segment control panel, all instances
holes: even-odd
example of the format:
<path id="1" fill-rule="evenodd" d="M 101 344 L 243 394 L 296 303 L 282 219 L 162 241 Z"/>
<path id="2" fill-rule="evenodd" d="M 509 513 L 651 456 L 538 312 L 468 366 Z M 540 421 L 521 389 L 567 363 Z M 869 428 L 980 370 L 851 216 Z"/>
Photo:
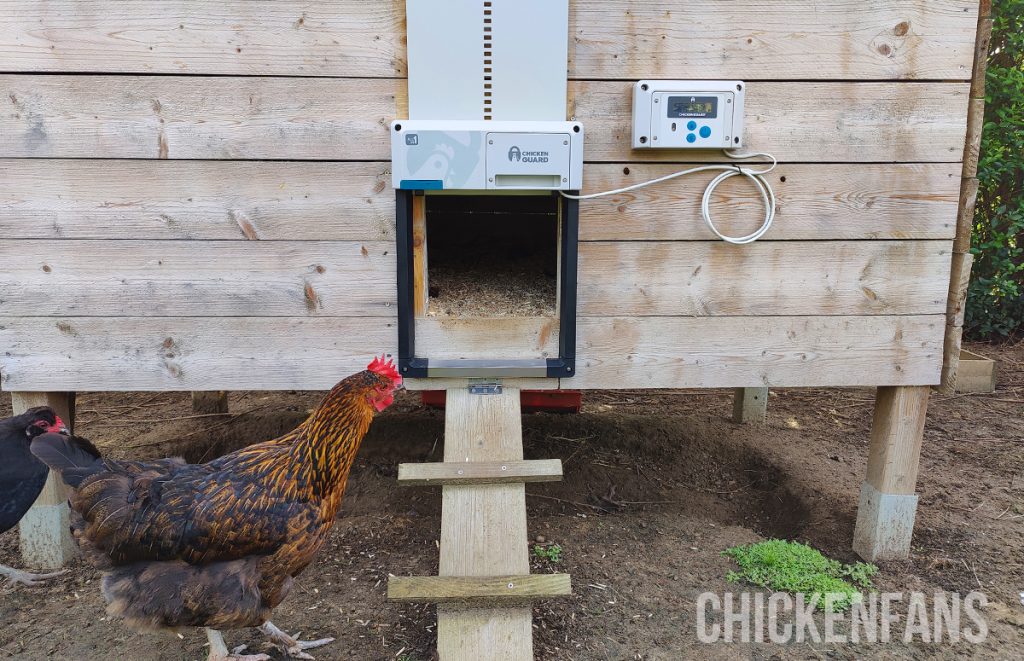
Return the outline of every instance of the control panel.
<path id="1" fill-rule="evenodd" d="M 633 90 L 633 117 L 632 148 L 637 149 L 735 149 L 743 146 L 743 113 L 745 84 L 741 81 L 643 80 L 636 83 Z"/>
<path id="2" fill-rule="evenodd" d="M 582 185 L 583 151 L 583 128 L 580 123 L 561 121 L 397 120 L 392 123 L 392 167 L 394 188 L 408 190 L 578 190 Z"/>

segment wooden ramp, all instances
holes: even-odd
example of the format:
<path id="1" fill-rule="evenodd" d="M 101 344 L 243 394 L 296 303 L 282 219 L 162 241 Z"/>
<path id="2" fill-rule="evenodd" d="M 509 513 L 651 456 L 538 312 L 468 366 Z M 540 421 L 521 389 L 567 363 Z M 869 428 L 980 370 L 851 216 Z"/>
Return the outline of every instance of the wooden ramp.
<path id="1" fill-rule="evenodd" d="M 505 388 L 499 393 L 481 395 L 464 388 L 447 390 L 444 463 L 400 465 L 399 482 L 408 485 L 443 485 L 439 577 L 390 577 L 388 589 L 389 600 L 438 603 L 438 649 L 440 661 L 528 661 L 533 660 L 531 600 L 570 595 L 569 575 L 530 575 L 524 482 L 557 480 L 562 476 L 559 460 L 523 461 L 519 388 Z"/>

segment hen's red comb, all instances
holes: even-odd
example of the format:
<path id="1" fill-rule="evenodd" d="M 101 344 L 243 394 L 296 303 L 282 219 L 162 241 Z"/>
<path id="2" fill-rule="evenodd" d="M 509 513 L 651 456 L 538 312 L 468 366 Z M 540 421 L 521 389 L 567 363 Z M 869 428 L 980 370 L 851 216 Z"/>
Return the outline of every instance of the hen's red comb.
<path id="1" fill-rule="evenodd" d="M 391 379 L 396 387 L 402 383 L 402 378 L 399 374 L 393 360 L 384 355 L 373 359 L 366 369 Z"/>

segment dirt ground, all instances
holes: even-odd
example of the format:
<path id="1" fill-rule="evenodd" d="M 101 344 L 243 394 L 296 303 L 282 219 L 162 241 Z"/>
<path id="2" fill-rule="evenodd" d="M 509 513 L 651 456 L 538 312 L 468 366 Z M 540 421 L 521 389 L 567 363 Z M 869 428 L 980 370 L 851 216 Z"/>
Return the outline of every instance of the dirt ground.
<path id="1" fill-rule="evenodd" d="M 730 590 L 724 576 L 733 566 L 720 552 L 730 546 L 775 537 L 803 540 L 848 563 L 859 488 L 864 475 L 873 392 L 866 390 L 773 390 L 767 427 L 731 424 L 731 394 L 723 391 L 587 392 L 581 415 L 536 414 L 524 416 L 526 458 L 561 458 L 565 481 L 527 486 L 530 535 L 563 547 L 559 565 L 535 558 L 533 572 L 561 571 L 572 574 L 573 597 L 534 605 L 536 658 L 577 660 L 947 658 L 1024 658 L 1024 427 L 1024 343 L 1003 346 L 975 345 L 972 350 L 999 359 L 999 391 L 990 395 L 933 396 L 925 435 L 919 486 L 920 504 L 910 560 L 882 564 L 875 584 L 880 591 L 983 591 L 991 602 L 984 612 L 991 632 L 984 644 L 929 644 L 701 644 L 696 637 L 696 597 L 700 592 Z M 435 636 L 433 607 L 390 604 L 384 600 L 387 575 L 437 574 L 440 490 L 395 486 L 398 463 L 441 460 L 443 412 L 422 407 L 416 394 L 406 393 L 373 426 L 358 457 L 331 541 L 276 614 L 276 625 L 309 638 L 336 637 L 316 658 L 421 661 L 432 659 Z M 231 393 L 231 417 L 193 418 L 188 394 L 80 394 L 76 432 L 93 439 L 108 455 L 150 458 L 179 454 L 194 462 L 279 434 L 301 421 L 319 393 Z M 174 634 L 138 634 L 105 616 L 96 570 L 77 563 L 69 574 L 42 588 L 0 588 L 0 655 L 25 659 L 205 659 L 205 636 L 197 629 Z M 0 563 L 19 565 L 16 530 L 0 535 Z M 252 630 L 226 631 L 227 643 L 261 650 L 261 637 Z M 0 396 L 0 415 L 9 415 L 10 397 Z"/>

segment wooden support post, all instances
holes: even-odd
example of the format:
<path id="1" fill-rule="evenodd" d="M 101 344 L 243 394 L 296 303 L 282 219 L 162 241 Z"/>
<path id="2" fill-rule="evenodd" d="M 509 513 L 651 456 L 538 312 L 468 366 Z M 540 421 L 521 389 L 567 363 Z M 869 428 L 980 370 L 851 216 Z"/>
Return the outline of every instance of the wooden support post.
<path id="1" fill-rule="evenodd" d="M 871 561 L 908 557 L 909 553 L 918 498 L 915 493 L 920 453 L 930 388 L 926 386 L 878 387 L 871 431 L 866 481 L 862 484 L 853 548 L 864 559 Z"/>
<path id="2" fill-rule="evenodd" d="M 513 575 L 529 574 L 525 486 L 520 484 L 443 486 L 439 575 L 444 576 L 471 577 Z M 444 462 L 518 461 L 523 459 L 519 389 L 506 387 L 500 395 L 473 394 L 464 388 L 447 390 L 444 454 Z M 508 608 L 467 608 L 440 604 L 437 609 L 438 623 L 438 651 L 440 661 L 529 661 L 533 659 L 531 607 L 527 606 Z"/>
<path id="3" fill-rule="evenodd" d="M 54 473 L 50 472 L 43 489 L 36 501 L 22 519 L 19 525 L 21 552 L 23 560 L 31 568 L 56 569 L 65 565 L 76 554 L 76 548 L 69 529 L 69 509 L 67 505 L 67 496 L 63 485 Z M 15 416 L 35 406 L 51 406 L 64 421 L 70 430 L 74 427 L 74 393 L 48 392 L 12 392 L 12 405 Z"/>
<path id="4" fill-rule="evenodd" d="M 739 423 L 747 423 L 762 424 L 766 421 L 768 397 L 768 388 L 735 388 L 732 422 Z"/>
<path id="5" fill-rule="evenodd" d="M 192 391 L 192 407 L 194 412 L 198 414 L 211 414 L 220 413 L 227 414 L 229 410 L 227 391 Z"/>
<path id="6" fill-rule="evenodd" d="M 418 318 L 426 315 L 429 303 L 426 219 L 426 197 L 422 195 L 414 195 L 412 201 L 413 248 L 414 302 L 414 316 Z"/>
<path id="7" fill-rule="evenodd" d="M 947 305 L 947 315 L 944 342 L 943 363 L 939 391 L 947 394 L 955 391 L 957 374 L 961 350 L 965 307 L 973 258 L 970 251 L 979 182 L 977 176 L 985 109 L 985 80 L 993 23 L 991 12 L 991 0 L 981 0 L 976 38 L 972 80 L 968 110 L 967 129 L 963 159 L 961 186 Z"/>

